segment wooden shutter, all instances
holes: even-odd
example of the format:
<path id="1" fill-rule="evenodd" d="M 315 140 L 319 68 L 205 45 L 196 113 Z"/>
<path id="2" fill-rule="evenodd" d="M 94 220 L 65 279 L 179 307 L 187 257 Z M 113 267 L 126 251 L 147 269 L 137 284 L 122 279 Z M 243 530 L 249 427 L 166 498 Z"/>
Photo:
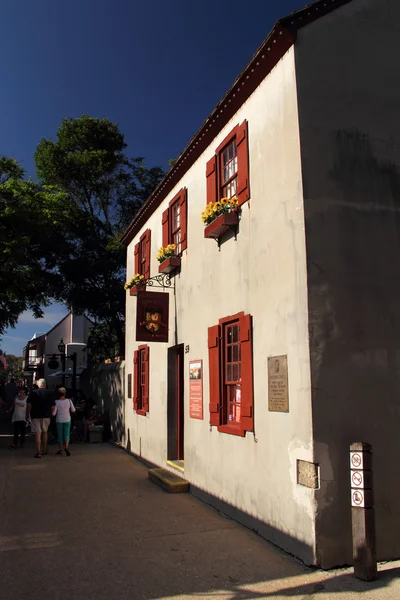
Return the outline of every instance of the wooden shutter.
<path id="1" fill-rule="evenodd" d="M 247 121 L 245 121 L 239 126 L 238 126 L 236 138 L 237 149 L 238 169 L 237 195 L 239 200 L 239 205 L 241 205 L 250 198 L 249 175 L 249 162 L 248 139 L 248 128 Z"/>
<path id="2" fill-rule="evenodd" d="M 206 165 L 207 189 L 207 193 L 206 204 L 217 201 L 217 157 L 213 155 L 213 158 L 208 161 Z"/>
<path id="3" fill-rule="evenodd" d="M 143 408 L 144 413 L 149 411 L 149 347 L 145 346 L 142 354 L 144 362 L 144 378 L 145 380 L 144 385 L 143 404 Z"/>
<path id="4" fill-rule="evenodd" d="M 240 328 L 241 353 L 242 369 L 241 412 L 241 424 L 244 431 L 254 431 L 254 408 L 253 385 L 253 366 L 252 343 L 252 320 L 250 315 L 241 315 L 239 320 Z"/>
<path id="5" fill-rule="evenodd" d="M 170 210 L 168 207 L 162 214 L 162 246 L 165 248 L 169 243 L 170 236 L 169 235 L 170 230 L 169 223 L 169 216 Z"/>
<path id="6" fill-rule="evenodd" d="M 221 393 L 221 373 L 220 356 L 221 334 L 221 329 L 219 325 L 208 328 L 209 369 L 209 378 L 210 400 L 209 404 L 210 418 L 210 424 L 216 426 L 220 425 Z"/>
<path id="7" fill-rule="evenodd" d="M 151 253 L 151 231 L 149 228 L 146 232 L 145 253 L 145 265 L 144 272 L 143 274 L 146 280 L 150 278 Z"/>
<path id="8" fill-rule="evenodd" d="M 135 267 L 134 274 L 138 274 L 139 272 L 139 251 L 140 245 L 138 242 L 135 246 L 134 251 L 134 255 Z"/>
<path id="9" fill-rule="evenodd" d="M 134 410 L 138 410 L 139 392 L 140 381 L 139 364 L 139 353 L 138 351 L 134 351 L 134 366 L 133 370 L 134 380 L 133 406 Z"/>
<path id="10" fill-rule="evenodd" d="M 180 206 L 181 230 L 181 251 L 187 249 L 187 189 L 185 188 L 181 191 Z"/>

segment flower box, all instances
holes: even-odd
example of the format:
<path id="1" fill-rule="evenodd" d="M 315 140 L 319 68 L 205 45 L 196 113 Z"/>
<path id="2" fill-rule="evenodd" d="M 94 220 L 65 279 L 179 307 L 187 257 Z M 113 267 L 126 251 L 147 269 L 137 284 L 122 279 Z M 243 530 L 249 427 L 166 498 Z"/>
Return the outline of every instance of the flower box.
<path id="1" fill-rule="evenodd" d="M 137 284 L 131 288 L 130 289 L 130 296 L 137 296 L 138 291 L 139 292 L 142 292 L 146 290 L 146 284 L 144 283 L 139 283 Z"/>
<path id="2" fill-rule="evenodd" d="M 235 212 L 228 212 L 224 213 L 219 216 L 213 221 L 205 227 L 204 233 L 204 237 L 207 238 L 219 239 L 228 229 L 236 230 L 238 223 L 238 214 L 235 210 Z"/>
<path id="3" fill-rule="evenodd" d="M 167 257 L 159 266 L 159 273 L 169 274 L 170 273 L 179 269 L 181 264 L 181 260 L 180 257 Z"/>

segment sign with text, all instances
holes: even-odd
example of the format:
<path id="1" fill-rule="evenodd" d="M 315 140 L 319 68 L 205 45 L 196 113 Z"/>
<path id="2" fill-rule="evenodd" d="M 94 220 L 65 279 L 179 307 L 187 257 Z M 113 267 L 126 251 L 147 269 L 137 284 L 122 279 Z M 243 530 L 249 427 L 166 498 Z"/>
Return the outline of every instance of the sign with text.
<path id="1" fill-rule="evenodd" d="M 195 361 L 190 361 L 189 366 L 189 388 L 190 410 L 190 417 L 193 418 L 203 420 L 203 360 L 197 360 Z"/>
<path id="2" fill-rule="evenodd" d="M 136 332 L 136 341 L 151 342 L 168 342 L 169 308 L 169 294 L 165 293 L 144 291 L 138 292 L 137 297 Z"/>
<path id="3" fill-rule="evenodd" d="M 288 372 L 287 355 L 268 357 L 268 410 L 276 412 L 289 412 L 288 378 Z"/>

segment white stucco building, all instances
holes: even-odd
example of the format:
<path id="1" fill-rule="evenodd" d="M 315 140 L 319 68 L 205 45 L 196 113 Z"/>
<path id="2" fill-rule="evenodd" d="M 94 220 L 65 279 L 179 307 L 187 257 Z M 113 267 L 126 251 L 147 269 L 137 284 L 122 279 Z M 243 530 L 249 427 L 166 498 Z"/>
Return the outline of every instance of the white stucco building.
<path id="1" fill-rule="evenodd" d="M 84 315 L 76 315 L 70 312 L 46 333 L 35 334 L 28 342 L 24 349 L 24 362 L 23 366 L 24 376 L 28 384 L 32 385 L 38 379 L 42 377 L 46 378 L 48 389 L 54 389 L 63 383 L 70 389 L 73 384 L 74 363 L 75 361 L 75 383 L 79 390 L 79 377 L 87 365 L 87 356 L 86 351 L 88 338 L 93 322 Z M 59 344 L 64 343 L 64 359 L 60 355 Z"/>
<path id="2" fill-rule="evenodd" d="M 379 560 L 400 556 L 398 484 L 388 482 L 390 469 L 396 469 L 398 460 L 400 346 L 399 323 L 400 127 L 398 117 L 400 78 L 397 62 L 400 40 L 395 25 L 400 19 L 400 4 L 395 0 L 321 0 L 279 21 L 246 68 L 196 134 L 126 231 L 128 281 L 138 272 L 151 279 L 158 275 L 157 250 L 176 241 L 181 265 L 170 275 L 173 286 L 155 290 L 148 283 L 146 291 L 169 294 L 168 342 L 152 341 L 149 312 L 138 315 L 151 337 L 136 342 L 138 297 L 126 294 L 126 385 L 124 442 L 132 452 L 157 465 L 183 471 L 193 493 L 220 507 L 307 563 L 330 567 L 351 562 L 349 443 L 363 441 L 373 444 L 378 551 Z M 239 200 L 237 224 L 221 226 L 218 243 L 206 237 L 201 215 L 207 203 L 236 195 Z M 153 303 L 160 322 L 166 314 L 158 296 Z M 196 380 L 199 366 L 202 370 L 202 387 Z"/>

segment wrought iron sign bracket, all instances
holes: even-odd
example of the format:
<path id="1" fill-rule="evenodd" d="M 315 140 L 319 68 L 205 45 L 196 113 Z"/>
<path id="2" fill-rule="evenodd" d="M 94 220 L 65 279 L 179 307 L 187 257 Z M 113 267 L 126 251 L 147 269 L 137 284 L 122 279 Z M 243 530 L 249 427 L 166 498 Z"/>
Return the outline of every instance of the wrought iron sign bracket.
<path id="1" fill-rule="evenodd" d="M 162 274 L 157 275 L 146 280 L 144 284 L 149 287 L 170 288 L 174 289 L 175 287 L 174 281 L 171 279 L 170 275 L 165 273 L 160 273 Z"/>

